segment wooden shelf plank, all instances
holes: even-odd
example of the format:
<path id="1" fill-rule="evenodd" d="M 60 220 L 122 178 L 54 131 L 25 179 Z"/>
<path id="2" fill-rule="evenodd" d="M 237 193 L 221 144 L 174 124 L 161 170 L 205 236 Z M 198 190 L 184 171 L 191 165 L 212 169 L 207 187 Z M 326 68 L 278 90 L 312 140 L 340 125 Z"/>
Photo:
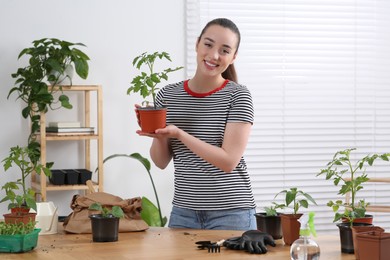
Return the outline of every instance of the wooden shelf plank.
<path id="1" fill-rule="evenodd" d="M 46 186 L 46 191 L 61 191 L 78 190 L 87 190 L 90 188 L 86 185 L 55 185 L 47 183 Z M 32 183 L 32 185 L 33 188 L 39 190 L 41 189 L 41 184 L 36 182 Z M 93 181 L 93 185 L 95 189 L 98 189 L 99 185 L 98 183 L 94 182 Z"/>

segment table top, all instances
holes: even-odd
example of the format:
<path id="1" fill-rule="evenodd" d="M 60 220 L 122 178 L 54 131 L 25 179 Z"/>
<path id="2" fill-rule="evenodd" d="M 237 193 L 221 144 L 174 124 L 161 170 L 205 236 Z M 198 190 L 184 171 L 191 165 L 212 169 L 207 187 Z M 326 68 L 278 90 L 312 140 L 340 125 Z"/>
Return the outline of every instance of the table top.
<path id="1" fill-rule="evenodd" d="M 289 251 L 290 247 L 283 244 L 283 240 L 276 240 L 276 247 L 268 246 L 268 253 L 260 255 L 253 254 L 239 250 L 233 250 L 222 247 L 220 253 L 210 253 L 206 250 L 199 250 L 194 242 L 202 240 L 209 240 L 213 242 L 242 235 L 243 231 L 213 230 L 178 229 L 151 227 L 147 231 L 119 233 L 118 241 L 114 242 L 92 242 L 92 234 L 65 234 L 60 226 L 58 234 L 48 235 L 40 235 L 38 239 L 38 245 L 34 250 L 24 253 L 12 254 L 0 253 L 0 259 L 54 259 L 58 260 L 63 259 L 81 259 L 85 260 L 92 259 L 155 259 L 153 258 L 174 260 L 175 259 L 236 259 L 258 259 L 261 255 L 261 259 L 290 259 Z M 314 240 L 319 244 L 321 252 L 321 259 L 333 260 L 342 259 L 355 259 L 354 254 L 349 254 L 341 253 L 339 236 L 331 235 L 318 235 Z"/>

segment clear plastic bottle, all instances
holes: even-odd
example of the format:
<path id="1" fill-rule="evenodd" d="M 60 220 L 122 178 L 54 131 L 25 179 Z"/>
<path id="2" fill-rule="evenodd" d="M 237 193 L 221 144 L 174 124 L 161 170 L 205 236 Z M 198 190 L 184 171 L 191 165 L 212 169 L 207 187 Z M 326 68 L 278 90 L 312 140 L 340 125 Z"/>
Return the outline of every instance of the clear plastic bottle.
<path id="1" fill-rule="evenodd" d="M 318 245 L 314 240 L 310 238 L 310 234 L 313 234 L 313 236 L 317 236 L 314 227 L 314 213 L 310 211 L 309 216 L 305 215 L 302 216 L 299 221 L 301 222 L 300 236 L 299 239 L 295 240 L 291 246 L 290 251 L 290 255 L 292 260 L 316 260 L 320 259 L 320 249 Z"/>

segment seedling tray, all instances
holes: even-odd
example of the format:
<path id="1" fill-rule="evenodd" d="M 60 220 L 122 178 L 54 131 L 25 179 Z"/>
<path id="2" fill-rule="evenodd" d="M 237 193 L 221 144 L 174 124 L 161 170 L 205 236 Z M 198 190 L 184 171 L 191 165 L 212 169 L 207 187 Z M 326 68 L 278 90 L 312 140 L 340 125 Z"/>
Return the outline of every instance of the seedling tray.
<path id="1" fill-rule="evenodd" d="M 18 253 L 30 251 L 36 247 L 38 239 L 38 235 L 41 229 L 34 229 L 31 233 L 23 235 L 0 235 L 0 252 L 11 253 Z"/>

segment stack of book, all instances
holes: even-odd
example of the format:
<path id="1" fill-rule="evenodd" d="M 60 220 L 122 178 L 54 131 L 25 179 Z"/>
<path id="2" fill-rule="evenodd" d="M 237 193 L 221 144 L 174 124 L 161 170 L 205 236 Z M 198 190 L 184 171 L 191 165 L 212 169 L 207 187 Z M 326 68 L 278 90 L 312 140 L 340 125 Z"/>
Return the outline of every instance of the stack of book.
<path id="1" fill-rule="evenodd" d="M 94 127 L 82 127 L 80 122 L 49 122 L 48 127 L 46 127 L 46 133 L 49 134 L 61 135 L 82 134 L 94 134 L 95 130 Z"/>

